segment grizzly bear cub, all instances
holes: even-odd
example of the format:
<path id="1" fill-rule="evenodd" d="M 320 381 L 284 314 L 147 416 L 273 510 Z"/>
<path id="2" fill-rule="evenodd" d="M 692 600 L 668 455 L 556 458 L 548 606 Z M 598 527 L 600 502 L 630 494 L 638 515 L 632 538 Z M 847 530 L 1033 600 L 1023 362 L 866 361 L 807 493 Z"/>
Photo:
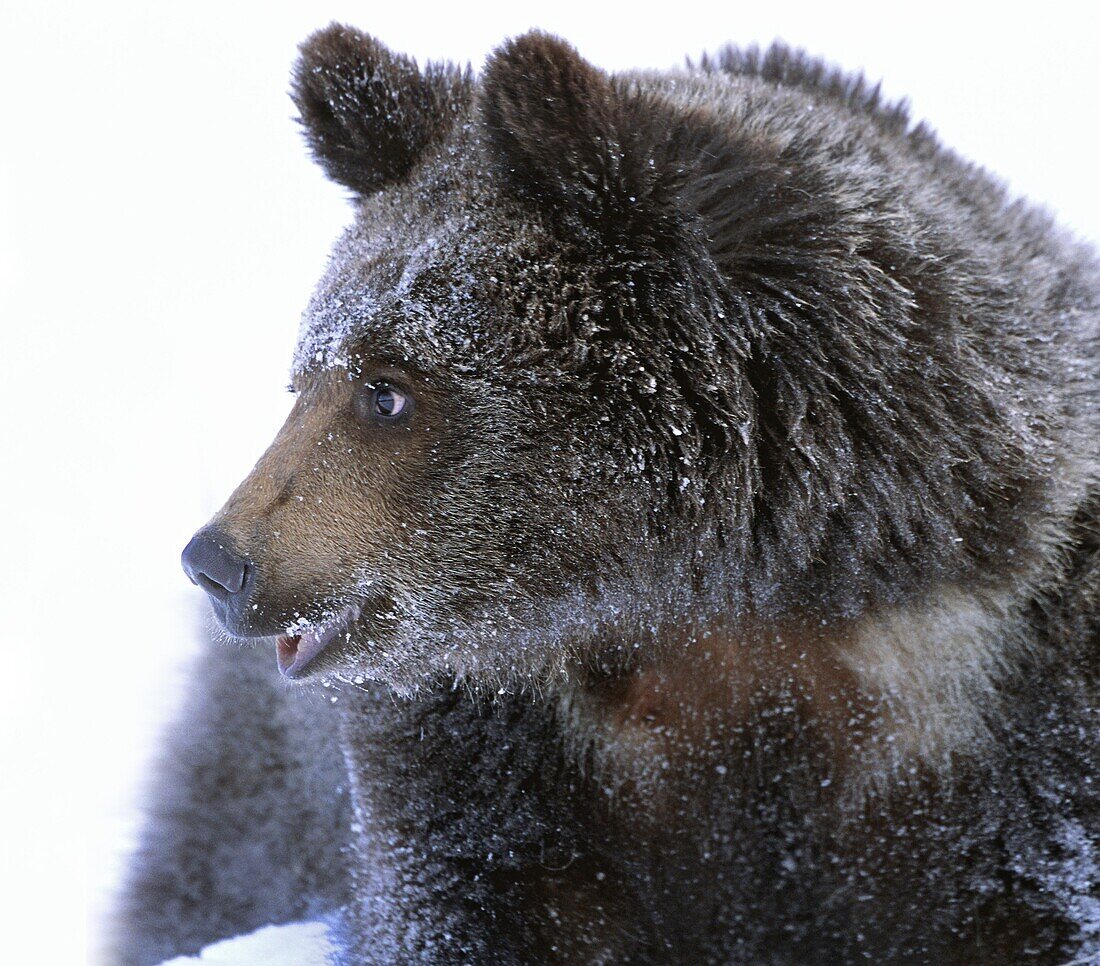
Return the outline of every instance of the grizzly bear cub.
<path id="1" fill-rule="evenodd" d="M 355 213 L 305 314 L 292 372 L 294 408 L 260 463 L 183 553 L 186 573 L 206 591 L 224 632 L 256 649 L 211 648 L 169 753 L 119 917 L 118 960 L 147 964 L 268 923 L 323 918 L 341 963 L 1059 963 L 1100 957 L 1100 273 L 1096 257 L 854 78 L 787 50 L 729 51 L 680 71 L 604 74 L 559 40 L 536 31 L 502 45 L 480 72 L 416 64 L 350 27 L 331 26 L 305 41 L 292 86 L 309 147 L 330 177 L 353 193 Z"/>

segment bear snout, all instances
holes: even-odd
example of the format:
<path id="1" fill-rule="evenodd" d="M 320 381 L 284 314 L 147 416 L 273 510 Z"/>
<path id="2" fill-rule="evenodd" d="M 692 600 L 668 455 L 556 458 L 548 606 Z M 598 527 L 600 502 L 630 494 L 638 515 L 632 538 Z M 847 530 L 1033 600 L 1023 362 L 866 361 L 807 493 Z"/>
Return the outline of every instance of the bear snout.
<path id="1" fill-rule="evenodd" d="M 185 573 L 191 581 L 207 593 L 218 621 L 229 629 L 238 624 L 245 601 L 249 598 L 254 572 L 243 555 L 239 553 L 225 534 L 214 528 L 207 527 L 198 531 L 183 550 L 181 561 Z"/>

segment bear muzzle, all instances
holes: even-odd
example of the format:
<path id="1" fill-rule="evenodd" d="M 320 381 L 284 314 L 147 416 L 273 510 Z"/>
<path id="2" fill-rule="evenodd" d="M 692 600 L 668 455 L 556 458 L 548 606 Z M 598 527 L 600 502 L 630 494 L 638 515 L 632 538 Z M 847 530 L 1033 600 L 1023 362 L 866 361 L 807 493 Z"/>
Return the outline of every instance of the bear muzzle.
<path id="1" fill-rule="evenodd" d="M 205 527 L 197 532 L 188 543 L 181 556 L 182 569 L 191 581 L 206 592 L 218 621 L 231 633 L 246 637 L 246 606 L 255 582 L 255 570 L 224 533 L 212 527 Z"/>

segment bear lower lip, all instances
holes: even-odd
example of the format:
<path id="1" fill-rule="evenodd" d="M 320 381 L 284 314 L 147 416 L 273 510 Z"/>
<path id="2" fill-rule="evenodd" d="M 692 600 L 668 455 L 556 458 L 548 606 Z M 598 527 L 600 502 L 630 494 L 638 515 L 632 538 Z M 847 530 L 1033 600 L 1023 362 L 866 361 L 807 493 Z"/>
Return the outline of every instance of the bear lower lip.
<path id="1" fill-rule="evenodd" d="M 282 676 L 291 679 L 300 678 L 311 663 L 341 634 L 347 632 L 350 626 L 360 615 L 360 606 L 351 604 L 341 612 L 322 624 L 302 629 L 299 633 L 278 636 L 276 647 L 277 665 Z"/>

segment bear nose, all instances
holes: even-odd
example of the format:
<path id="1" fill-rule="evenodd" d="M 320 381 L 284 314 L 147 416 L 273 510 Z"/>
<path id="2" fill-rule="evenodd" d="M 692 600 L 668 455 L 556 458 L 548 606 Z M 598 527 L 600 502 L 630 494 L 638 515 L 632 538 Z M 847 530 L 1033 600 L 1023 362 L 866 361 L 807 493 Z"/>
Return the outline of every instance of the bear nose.
<path id="1" fill-rule="evenodd" d="M 189 579 L 220 603 L 227 604 L 231 596 L 240 592 L 244 586 L 247 572 L 247 561 L 233 549 L 230 541 L 214 530 L 200 530 L 187 545 L 182 554 L 182 566 Z"/>

